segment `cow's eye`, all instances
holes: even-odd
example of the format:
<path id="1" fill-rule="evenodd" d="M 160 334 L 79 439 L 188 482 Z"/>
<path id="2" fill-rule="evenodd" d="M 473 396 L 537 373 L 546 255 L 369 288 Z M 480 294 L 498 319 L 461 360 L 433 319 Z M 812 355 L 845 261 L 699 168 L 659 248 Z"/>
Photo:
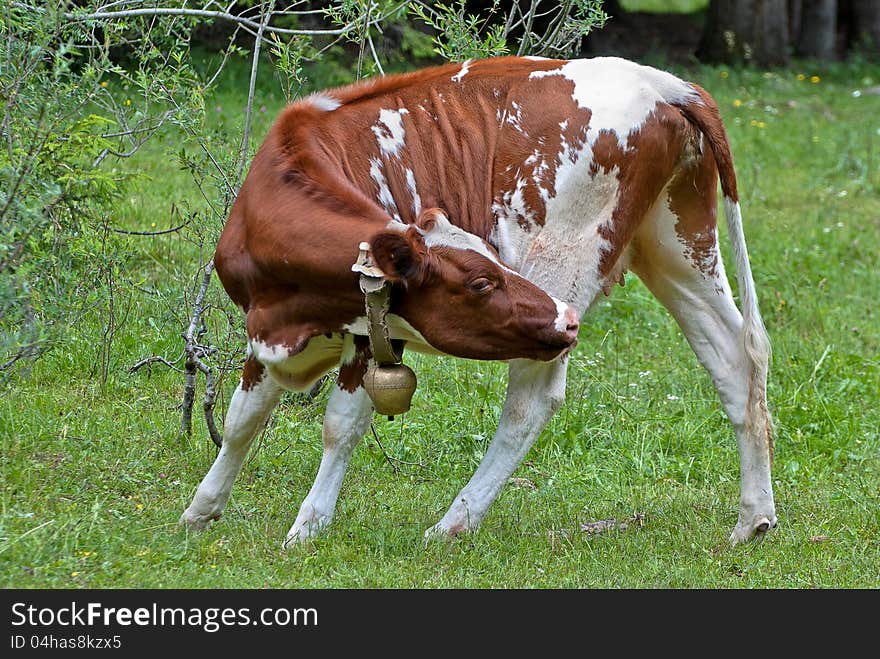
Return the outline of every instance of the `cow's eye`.
<path id="1" fill-rule="evenodd" d="M 469 286 L 473 292 L 480 294 L 485 294 L 495 288 L 495 283 L 491 280 L 484 277 L 480 277 L 470 282 Z"/>

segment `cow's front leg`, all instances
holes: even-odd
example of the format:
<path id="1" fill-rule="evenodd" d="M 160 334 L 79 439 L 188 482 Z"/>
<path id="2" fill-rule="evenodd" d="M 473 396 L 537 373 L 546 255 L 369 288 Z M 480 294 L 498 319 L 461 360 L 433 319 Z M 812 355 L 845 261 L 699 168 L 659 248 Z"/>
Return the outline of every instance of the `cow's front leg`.
<path id="1" fill-rule="evenodd" d="M 241 382 L 232 397 L 225 419 L 222 446 L 212 466 L 198 487 L 190 506 L 182 514 L 180 522 L 195 529 L 202 529 L 221 516 L 230 495 L 232 487 L 254 438 L 266 423 L 271 412 L 279 400 L 282 390 L 254 357 L 250 356 L 247 360 Z"/>
<path id="2" fill-rule="evenodd" d="M 323 455 L 314 484 L 302 504 L 299 513 L 284 542 L 284 548 L 288 548 L 315 535 L 332 520 L 340 488 L 352 453 L 368 429 L 373 409 L 372 402 L 363 387 L 359 386 L 352 392 L 346 391 L 340 379 L 330 396 L 324 418 L 322 432 L 324 447 Z"/>
<path id="3" fill-rule="evenodd" d="M 566 379 L 567 356 L 548 362 L 539 362 L 524 360 L 512 360 L 509 364 L 509 375 L 507 396 L 496 433 L 476 472 L 455 499 L 447 512 L 438 523 L 426 531 L 425 538 L 453 536 L 461 532 L 476 529 L 490 506 L 529 450 L 552 415 L 564 403 Z"/>

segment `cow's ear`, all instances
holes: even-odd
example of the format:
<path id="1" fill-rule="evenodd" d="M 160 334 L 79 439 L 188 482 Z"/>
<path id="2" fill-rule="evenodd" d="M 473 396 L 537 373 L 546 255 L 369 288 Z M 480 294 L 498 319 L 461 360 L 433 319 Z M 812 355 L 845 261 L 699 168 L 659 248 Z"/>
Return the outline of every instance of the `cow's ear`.
<path id="1" fill-rule="evenodd" d="M 385 275 L 388 280 L 394 282 L 413 282 L 421 279 L 426 259 L 426 247 L 418 232 L 412 228 L 403 233 L 392 231 L 385 231 L 374 236 L 370 243 L 370 250 L 373 262 Z"/>

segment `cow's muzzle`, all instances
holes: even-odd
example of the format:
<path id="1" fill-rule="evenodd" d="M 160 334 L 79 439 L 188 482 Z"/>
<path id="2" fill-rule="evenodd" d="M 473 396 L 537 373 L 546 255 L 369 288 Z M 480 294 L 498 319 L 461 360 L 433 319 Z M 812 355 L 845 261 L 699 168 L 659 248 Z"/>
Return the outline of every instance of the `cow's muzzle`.
<path id="1" fill-rule="evenodd" d="M 540 359 L 548 361 L 569 352 L 576 346 L 579 328 L 579 314 L 576 309 L 565 303 L 553 298 L 558 310 L 558 314 L 554 322 L 546 328 L 542 340 L 545 346 Z"/>

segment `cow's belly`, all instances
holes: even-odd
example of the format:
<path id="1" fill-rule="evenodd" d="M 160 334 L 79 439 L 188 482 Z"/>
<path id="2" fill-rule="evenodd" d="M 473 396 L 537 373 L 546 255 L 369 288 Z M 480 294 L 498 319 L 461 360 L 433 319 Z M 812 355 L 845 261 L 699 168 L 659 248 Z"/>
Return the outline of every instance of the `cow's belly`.
<path id="1" fill-rule="evenodd" d="M 281 345 L 269 345 L 255 338 L 250 341 L 250 350 L 254 357 L 265 366 L 273 379 L 284 388 L 295 391 L 306 391 L 323 375 L 340 364 L 351 360 L 354 356 L 354 335 L 368 336 L 366 317 L 360 317 L 344 328 L 346 332 L 336 332 L 312 337 L 303 349 L 292 355 L 286 347 Z M 420 333 L 401 317 L 394 314 L 388 314 L 387 321 L 390 330 L 391 338 L 406 341 L 406 349 L 427 354 L 440 355 L 444 354 L 429 344 Z"/>
<path id="2" fill-rule="evenodd" d="M 303 391 L 310 388 L 322 375 L 339 364 L 342 357 L 345 338 L 340 332 L 327 335 L 320 335 L 311 338 L 303 349 L 292 355 L 286 347 L 277 345 L 268 345 L 258 340 L 252 339 L 250 345 L 253 356 L 265 366 L 274 380 L 284 388 L 295 391 Z"/>

